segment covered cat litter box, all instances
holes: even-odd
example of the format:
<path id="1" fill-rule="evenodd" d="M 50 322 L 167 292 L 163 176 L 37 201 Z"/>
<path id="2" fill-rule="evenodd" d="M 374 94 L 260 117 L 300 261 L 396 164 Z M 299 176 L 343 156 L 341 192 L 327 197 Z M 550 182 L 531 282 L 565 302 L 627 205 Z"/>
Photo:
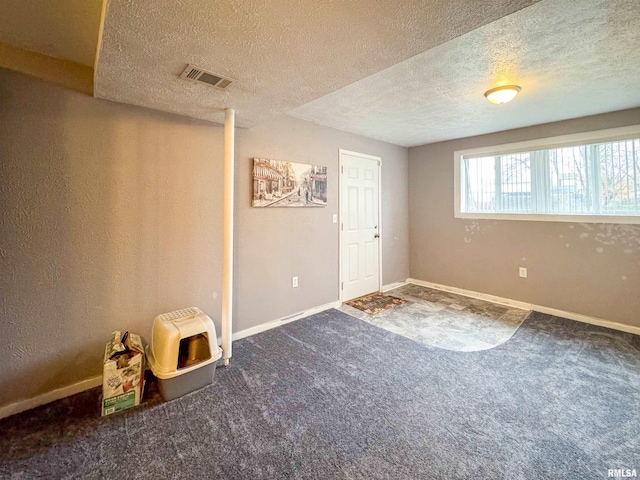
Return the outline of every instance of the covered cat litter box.
<path id="1" fill-rule="evenodd" d="M 156 317 L 153 324 L 151 341 L 146 350 L 149 365 L 153 373 L 158 379 L 160 391 L 163 398 L 168 401 L 213 383 L 217 361 L 223 354 L 218 346 L 215 327 L 211 318 L 197 308 L 193 307 L 163 314 Z"/>

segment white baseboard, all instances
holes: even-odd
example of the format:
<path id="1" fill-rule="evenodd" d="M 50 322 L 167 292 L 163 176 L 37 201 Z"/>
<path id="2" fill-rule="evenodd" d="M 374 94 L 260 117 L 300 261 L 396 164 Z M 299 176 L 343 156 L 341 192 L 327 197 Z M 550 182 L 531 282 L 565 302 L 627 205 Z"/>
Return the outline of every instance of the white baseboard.
<path id="1" fill-rule="evenodd" d="M 565 311 L 553 308 L 505 298 L 463 289 L 410 278 L 406 282 L 412 284 L 419 285 L 465 296 L 484 300 L 504 305 L 528 310 L 532 310 L 551 315 L 565 318 L 589 324 L 608 328 L 638 335 L 640 335 L 640 327 L 632 326 L 577 313 Z"/>
<path id="2" fill-rule="evenodd" d="M 408 284 L 407 283 L 407 281 L 398 281 L 400 282 L 395 282 L 387 285 L 383 285 L 382 290 L 383 293 L 390 291 Z"/>
<path id="3" fill-rule="evenodd" d="M 71 385 L 59 388 L 43 394 L 27 399 L 18 401 L 4 406 L 0 406 L 0 419 L 46 404 L 98 386 L 102 385 L 102 375 L 98 375 Z M 232 336 L 233 341 L 263 332 L 314 314 L 333 308 L 337 308 L 341 305 L 341 301 L 336 301 L 327 304 L 312 308 L 307 310 L 234 333 Z M 218 337 L 218 344 L 221 345 L 221 339 Z"/>
<path id="4" fill-rule="evenodd" d="M 0 419 L 58 400 L 95 387 L 102 385 L 102 375 L 97 375 L 68 386 L 62 387 L 40 395 L 3 406 L 0 407 Z"/>
<path id="5" fill-rule="evenodd" d="M 332 308 L 337 308 L 341 305 L 341 301 L 335 301 L 333 302 L 316 307 L 268 322 L 255 326 L 232 334 L 232 340 L 234 341 L 260 333 L 303 318 Z"/>
<path id="6" fill-rule="evenodd" d="M 414 284 L 458 294 L 469 297 L 481 299 L 513 307 L 536 311 L 581 322 L 640 335 L 640 327 L 627 325 L 581 314 L 570 312 L 477 292 L 410 278 L 405 282 L 396 282 L 382 287 L 384 292 L 386 292 L 407 284 Z M 0 419 L 67 397 L 102 384 L 102 374 L 28 399 L 23 400 L 0 407 Z M 332 308 L 338 308 L 341 304 L 340 300 L 319 306 L 237 332 L 232 335 L 233 341 L 248 337 Z M 221 343 L 220 338 L 217 343 Z"/>

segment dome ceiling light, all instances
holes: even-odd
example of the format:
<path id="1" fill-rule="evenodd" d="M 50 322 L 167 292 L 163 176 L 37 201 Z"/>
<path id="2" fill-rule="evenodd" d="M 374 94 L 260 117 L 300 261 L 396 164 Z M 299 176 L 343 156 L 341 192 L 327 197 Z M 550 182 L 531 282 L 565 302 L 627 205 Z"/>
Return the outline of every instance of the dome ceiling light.
<path id="1" fill-rule="evenodd" d="M 516 85 L 507 85 L 494 88 L 487 91 L 484 95 L 491 103 L 498 104 L 503 104 L 508 102 L 514 99 L 516 95 L 521 91 L 521 87 Z"/>

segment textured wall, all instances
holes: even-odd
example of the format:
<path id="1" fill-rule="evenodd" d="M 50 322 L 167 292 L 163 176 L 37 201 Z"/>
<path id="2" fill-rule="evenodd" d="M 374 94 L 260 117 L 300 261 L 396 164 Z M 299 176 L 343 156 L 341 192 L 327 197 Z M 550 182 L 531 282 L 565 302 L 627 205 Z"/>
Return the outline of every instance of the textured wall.
<path id="1" fill-rule="evenodd" d="M 222 233 L 222 128 L 209 123 L 98 100 L 54 87 L 22 75 L 0 69 L 0 165 L 2 217 L 0 243 L 1 326 L 0 405 L 34 396 L 99 374 L 103 346 L 111 330 L 128 328 L 149 338 L 152 320 L 159 313 L 195 304 L 212 316 L 219 331 L 220 310 Z M 408 276 L 407 150 L 283 116 L 265 127 L 238 131 L 236 139 L 236 239 L 235 332 L 338 299 L 338 232 L 330 217 L 337 212 L 338 148 L 345 148 L 383 156 L 383 208 L 385 244 L 384 283 L 402 280 Z M 251 209 L 251 158 L 256 156 L 329 165 L 329 206 L 321 209 Z M 294 291 L 290 281 L 293 274 L 300 275 L 300 287 Z"/>
<path id="2" fill-rule="evenodd" d="M 236 282 L 236 309 L 237 329 L 243 329 L 305 309 L 338 300 L 339 270 L 338 266 L 339 238 L 338 224 L 332 224 L 332 215 L 338 213 L 338 169 L 340 148 L 382 157 L 382 197 L 383 285 L 406 279 L 408 275 L 407 149 L 319 126 L 283 115 L 275 122 L 239 132 L 237 137 L 236 196 L 236 243 L 237 249 Z M 256 209 L 250 207 L 252 192 L 251 175 L 252 156 L 328 166 L 328 204 L 326 208 L 306 209 Z M 299 287 L 294 289 L 290 286 L 293 275 L 299 276 Z"/>
<path id="3" fill-rule="evenodd" d="M 110 331 L 128 328 L 148 338 L 152 319 L 162 312 L 194 304 L 215 315 L 221 304 L 212 294 L 220 292 L 222 172 L 222 129 L 211 124 L 94 99 L 57 88 L 6 70 L 0 70 L 1 113 L 0 120 L 2 230 L 1 245 L 2 336 L 0 340 L 0 404 L 41 393 L 100 373 L 101 354 Z"/>
<path id="4" fill-rule="evenodd" d="M 590 224 L 499 220 L 471 220 L 454 218 L 454 151 L 640 123 L 640 108 L 624 111 L 422 146 L 409 149 L 410 276 L 417 279 L 504 297 L 640 327 L 640 296 L 637 289 L 640 284 L 640 225 Z M 518 278 L 518 266 L 528 267 L 528 279 Z"/>

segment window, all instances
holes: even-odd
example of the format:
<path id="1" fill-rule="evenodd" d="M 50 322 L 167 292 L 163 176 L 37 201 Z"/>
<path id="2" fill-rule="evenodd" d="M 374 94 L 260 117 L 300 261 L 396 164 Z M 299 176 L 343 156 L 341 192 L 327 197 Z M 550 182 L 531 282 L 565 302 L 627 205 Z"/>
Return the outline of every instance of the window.
<path id="1" fill-rule="evenodd" d="M 640 126 L 627 127 L 470 150 L 455 152 L 456 180 L 456 217 L 558 221 L 621 223 L 640 223 Z"/>

